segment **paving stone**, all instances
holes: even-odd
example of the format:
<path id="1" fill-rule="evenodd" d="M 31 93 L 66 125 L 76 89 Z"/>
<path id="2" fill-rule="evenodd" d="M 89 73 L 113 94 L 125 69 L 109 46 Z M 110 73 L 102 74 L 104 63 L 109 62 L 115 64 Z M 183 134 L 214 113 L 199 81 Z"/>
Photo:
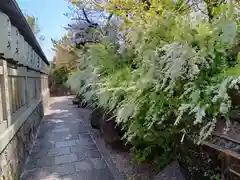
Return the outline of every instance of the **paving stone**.
<path id="1" fill-rule="evenodd" d="M 85 122 L 78 118 L 78 110 L 69 105 L 71 103 L 66 103 L 65 98 L 60 97 L 47 111 L 48 115 L 45 116 L 40 128 L 40 130 L 35 144 L 29 157 L 29 160 L 24 169 L 25 169 L 21 180 L 113 180 L 113 176 L 104 160 L 96 145 L 92 139 L 88 127 Z M 67 101 L 72 101 L 68 99 Z"/>
<path id="2" fill-rule="evenodd" d="M 91 162 L 90 162 L 86 160 L 84 161 L 76 162 L 75 165 L 76 171 L 89 171 L 94 170 L 93 166 L 92 166 Z"/>
<path id="3" fill-rule="evenodd" d="M 59 118 L 53 118 L 51 119 L 47 119 L 48 122 L 54 124 L 55 126 L 59 124 L 64 122 L 64 120 Z"/>
<path id="4" fill-rule="evenodd" d="M 60 165 L 51 167 L 43 168 L 37 168 L 33 170 L 25 171 L 22 176 L 21 180 L 55 180 L 59 180 L 62 178 L 59 176 L 69 175 L 67 174 L 72 174 L 76 171 L 75 170 L 74 164 L 63 164 L 65 165 Z"/>
<path id="5" fill-rule="evenodd" d="M 67 147 L 74 146 L 78 145 L 77 144 L 76 140 L 72 140 L 68 141 L 56 142 L 55 146 L 57 147 L 55 148 Z"/>
<path id="6" fill-rule="evenodd" d="M 48 136 L 45 136 L 45 140 L 46 139 L 54 141 L 60 141 L 75 140 L 79 139 L 79 135 L 77 133 L 67 132 L 62 132 L 54 133 L 50 132 Z"/>
<path id="7" fill-rule="evenodd" d="M 106 171 L 80 171 L 74 174 L 68 176 L 64 176 L 62 180 L 114 180 L 113 176 L 112 175 L 109 170 L 106 169 Z"/>
<path id="8" fill-rule="evenodd" d="M 48 171 L 52 173 L 56 173 L 61 176 L 65 175 L 72 174 L 75 172 L 75 167 L 73 163 L 69 163 L 67 164 L 59 165 L 48 168 Z"/>
<path id="9" fill-rule="evenodd" d="M 31 170 L 36 168 L 49 167 L 54 165 L 54 161 L 53 158 L 49 157 L 44 157 L 46 158 L 36 159 L 29 160 L 25 166 L 26 171 L 27 170 Z"/>
<path id="10" fill-rule="evenodd" d="M 70 129 L 68 128 L 56 128 L 52 130 L 53 133 L 62 132 L 70 132 Z"/>
<path id="11" fill-rule="evenodd" d="M 43 133 L 38 134 L 37 139 L 45 139 L 51 136 L 52 133 L 49 131 L 45 130 L 45 132 L 41 132 Z"/>
<path id="12" fill-rule="evenodd" d="M 61 129 L 59 128 L 64 129 L 65 129 L 67 124 L 69 123 L 63 122 L 58 124 L 54 127 L 57 129 Z M 68 127 L 68 129 L 69 129 L 69 128 Z"/>
<path id="13" fill-rule="evenodd" d="M 72 113 L 68 112 L 70 113 L 59 114 L 54 116 L 54 118 L 60 119 L 64 118 L 68 118 L 74 114 Z"/>
<path id="14" fill-rule="evenodd" d="M 87 145 L 81 146 L 83 145 L 78 146 L 80 145 L 71 147 L 70 148 L 71 153 L 78 153 L 83 154 L 88 151 L 92 151 L 96 150 L 97 152 L 98 149 L 96 145 L 94 144 L 89 144 L 91 145 Z"/>
<path id="15" fill-rule="evenodd" d="M 70 128 L 70 131 L 73 132 L 78 132 L 80 134 L 89 134 L 88 128 L 87 128 L 83 122 L 78 122 L 73 124 L 72 124 Z"/>
<path id="16" fill-rule="evenodd" d="M 91 158 L 93 159 L 89 159 L 89 160 L 91 163 L 94 169 L 97 170 L 106 169 L 107 167 L 107 165 L 105 161 L 101 158 Z"/>
<path id="17" fill-rule="evenodd" d="M 110 171 L 108 171 L 110 170 L 106 168 L 105 170 L 99 171 L 95 171 L 93 175 L 95 176 L 94 179 L 97 180 L 114 180 L 114 178 Z"/>
<path id="18" fill-rule="evenodd" d="M 35 160 L 38 161 L 36 163 L 37 167 L 49 167 L 53 165 L 54 165 L 54 159 L 51 157 L 46 157 L 44 158 L 39 159 Z"/>
<path id="19" fill-rule="evenodd" d="M 78 141 L 79 143 L 77 144 L 94 144 L 94 142 L 90 135 L 88 134 L 79 134 L 79 138 Z"/>
<path id="20" fill-rule="evenodd" d="M 72 175 L 63 176 L 61 180 L 89 180 L 91 179 L 87 179 L 86 172 L 78 172 L 80 173 L 70 174 Z"/>
<path id="21" fill-rule="evenodd" d="M 81 146 L 85 145 L 94 144 L 93 140 L 83 139 L 80 139 L 76 140 L 76 142 L 77 145 L 83 145 Z"/>
<path id="22" fill-rule="evenodd" d="M 59 174 L 50 172 L 49 173 L 48 169 L 38 168 L 40 169 L 36 169 L 32 171 L 25 171 L 22 175 L 21 179 L 19 180 L 61 180 L 61 178 Z"/>
<path id="23" fill-rule="evenodd" d="M 44 142 L 38 142 L 33 146 L 32 151 L 40 151 L 46 149 L 50 149 L 55 147 L 55 143 L 49 143 L 46 141 Z"/>
<path id="24" fill-rule="evenodd" d="M 30 155 L 29 156 L 29 160 L 40 159 L 41 158 L 45 158 L 48 152 L 49 151 L 43 150 L 41 151 L 32 151 Z"/>
<path id="25" fill-rule="evenodd" d="M 95 151 L 87 151 L 85 154 L 85 158 L 101 158 L 102 157 L 101 153 L 97 150 L 93 150 Z"/>
<path id="26" fill-rule="evenodd" d="M 78 135 L 81 140 L 81 138 L 86 139 L 91 139 L 92 141 L 91 135 L 89 134 L 80 134 Z"/>
<path id="27" fill-rule="evenodd" d="M 69 154 L 71 153 L 70 148 L 71 147 L 64 147 L 62 148 L 55 148 L 48 151 L 47 156 L 57 156 Z"/>
<path id="28" fill-rule="evenodd" d="M 107 166 L 104 160 L 100 158 L 95 158 L 91 159 L 88 159 L 77 162 L 75 164 L 76 171 L 84 171 L 99 170 L 103 170 L 107 168 Z"/>
<path id="29" fill-rule="evenodd" d="M 78 160 L 83 160 L 91 158 L 101 158 L 102 157 L 101 153 L 97 150 L 91 150 L 84 152 L 83 153 L 81 152 L 76 153 L 78 154 Z"/>
<path id="30" fill-rule="evenodd" d="M 58 156 L 54 157 L 54 161 L 56 165 L 59 164 L 64 164 L 73 162 L 77 161 L 77 154 L 70 154 L 66 155 Z"/>
<path id="31" fill-rule="evenodd" d="M 42 150 L 46 149 L 50 149 L 55 148 L 55 141 L 49 140 L 51 139 L 41 138 L 37 138 L 34 145 L 33 150 L 35 149 L 39 150 L 38 149 Z"/>

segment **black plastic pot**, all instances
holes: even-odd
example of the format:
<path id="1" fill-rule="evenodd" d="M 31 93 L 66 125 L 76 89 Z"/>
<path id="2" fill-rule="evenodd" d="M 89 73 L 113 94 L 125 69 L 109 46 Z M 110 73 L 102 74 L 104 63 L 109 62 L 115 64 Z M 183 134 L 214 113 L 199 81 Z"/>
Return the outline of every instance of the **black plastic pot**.
<path id="1" fill-rule="evenodd" d="M 92 112 L 90 116 L 90 118 L 91 126 L 96 129 L 100 129 L 102 117 L 104 113 L 102 109 L 100 108 L 95 108 Z"/>
<path id="2" fill-rule="evenodd" d="M 111 116 L 113 115 L 109 113 L 104 113 L 101 120 L 100 127 L 100 131 L 102 136 L 106 143 L 112 147 L 114 149 L 125 151 L 127 147 L 126 147 L 124 142 L 122 139 L 124 133 L 121 129 L 117 124 L 115 120 L 115 117 Z"/>
<path id="3" fill-rule="evenodd" d="M 82 101 L 78 103 L 78 108 L 86 108 L 88 105 L 86 102 Z"/>
<path id="4" fill-rule="evenodd" d="M 81 102 L 81 98 L 78 96 L 77 96 L 73 98 L 72 103 L 75 105 L 79 105 Z"/>
<path id="5" fill-rule="evenodd" d="M 185 165 L 179 158 L 178 162 L 180 169 L 181 172 L 184 177 L 185 180 L 192 180 L 190 174 L 189 170 L 188 172 L 188 167 L 186 167 L 186 163 Z"/>

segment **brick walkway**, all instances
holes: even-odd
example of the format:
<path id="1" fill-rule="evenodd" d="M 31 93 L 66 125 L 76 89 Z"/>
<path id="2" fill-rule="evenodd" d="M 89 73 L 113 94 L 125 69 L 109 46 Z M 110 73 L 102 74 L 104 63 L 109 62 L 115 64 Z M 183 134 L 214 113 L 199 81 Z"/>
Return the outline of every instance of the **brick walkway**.
<path id="1" fill-rule="evenodd" d="M 51 104 L 46 113 L 39 130 L 38 136 L 26 164 L 22 175 L 21 180 L 114 180 L 113 176 L 92 138 L 92 136 L 86 125 L 82 120 L 78 118 L 78 110 L 73 106 L 69 97 L 59 97 L 51 99 Z"/>

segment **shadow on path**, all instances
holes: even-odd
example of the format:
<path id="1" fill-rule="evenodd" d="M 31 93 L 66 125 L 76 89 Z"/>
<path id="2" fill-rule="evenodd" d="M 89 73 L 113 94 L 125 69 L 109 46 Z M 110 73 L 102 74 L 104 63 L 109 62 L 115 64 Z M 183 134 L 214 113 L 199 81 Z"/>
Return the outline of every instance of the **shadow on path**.
<path id="1" fill-rule="evenodd" d="M 51 104 L 47 110 L 40 126 L 37 138 L 35 142 L 30 155 L 28 158 L 24 168 L 24 172 L 22 173 L 21 180 L 113 180 L 114 178 L 102 154 L 96 145 L 92 137 L 92 132 L 82 118 L 88 118 L 90 112 L 86 110 L 86 115 L 82 114 L 81 120 L 78 114 L 78 109 L 73 106 L 71 101 L 72 97 L 68 96 L 63 97 L 55 97 L 50 100 Z"/>

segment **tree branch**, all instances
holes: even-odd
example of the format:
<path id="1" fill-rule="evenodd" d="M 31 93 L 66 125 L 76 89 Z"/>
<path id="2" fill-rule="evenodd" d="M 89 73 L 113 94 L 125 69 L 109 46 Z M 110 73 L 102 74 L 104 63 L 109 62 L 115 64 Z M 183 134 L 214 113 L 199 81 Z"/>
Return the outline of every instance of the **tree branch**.
<path id="1" fill-rule="evenodd" d="M 220 5 L 225 2 L 225 0 L 221 0 L 219 3 L 217 0 L 212 1 L 214 0 L 204 0 L 205 3 L 207 7 L 207 12 L 209 20 L 210 23 L 214 17 L 213 10 L 214 8 Z"/>
<path id="2" fill-rule="evenodd" d="M 109 22 L 111 19 L 113 15 L 113 13 L 112 13 L 108 16 L 107 21 Z"/>
<path id="3" fill-rule="evenodd" d="M 91 26 L 96 27 L 99 25 L 96 23 L 94 23 L 90 21 L 84 8 L 82 8 L 82 11 L 84 16 L 86 20 Z"/>
<path id="4" fill-rule="evenodd" d="M 105 29 L 106 27 L 106 30 L 104 34 L 105 36 L 109 33 L 108 28 L 110 24 L 111 23 L 109 23 L 113 15 L 113 13 L 112 13 L 108 16 L 107 21 L 107 23 Z"/>

